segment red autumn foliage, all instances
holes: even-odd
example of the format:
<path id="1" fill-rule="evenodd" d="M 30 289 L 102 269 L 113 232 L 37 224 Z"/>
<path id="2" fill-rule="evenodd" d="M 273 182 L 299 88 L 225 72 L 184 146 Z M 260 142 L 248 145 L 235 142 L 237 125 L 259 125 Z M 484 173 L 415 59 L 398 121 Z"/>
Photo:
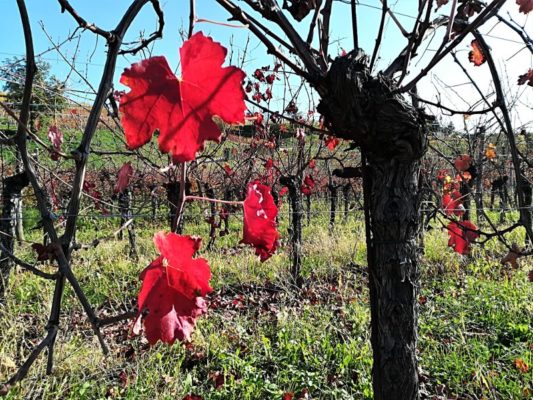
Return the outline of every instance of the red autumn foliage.
<path id="1" fill-rule="evenodd" d="M 457 253 L 465 255 L 470 253 L 470 243 L 480 236 L 477 231 L 478 227 L 468 220 L 463 221 L 453 221 L 449 223 L 447 227 L 449 236 L 448 246 L 452 247 Z"/>
<path id="2" fill-rule="evenodd" d="M 471 156 L 470 156 L 466 154 L 462 154 L 464 155 L 460 155 L 455 159 L 454 164 L 455 168 L 460 172 L 462 172 L 466 170 L 470 167 L 472 160 Z"/>
<path id="3" fill-rule="evenodd" d="M 310 196 L 315 186 L 315 182 L 311 175 L 306 175 L 304 179 L 304 181 L 300 189 L 303 194 L 307 196 Z"/>
<path id="4" fill-rule="evenodd" d="M 125 162 L 119 171 L 118 176 L 118 177 L 114 190 L 115 193 L 122 193 L 127 187 L 128 186 L 133 175 L 133 167 L 132 167 L 130 162 Z"/>
<path id="5" fill-rule="evenodd" d="M 311 169 L 315 169 L 316 167 L 316 163 L 315 159 L 311 159 L 308 164 L 308 167 Z"/>
<path id="6" fill-rule="evenodd" d="M 448 194 L 443 195 L 442 201 L 442 205 L 445 211 L 448 216 L 454 214 L 457 216 L 461 216 L 465 214 L 465 210 L 462 204 L 461 193 L 456 190 Z"/>
<path id="7" fill-rule="evenodd" d="M 333 151 L 340 142 L 341 141 L 337 138 L 332 136 L 326 136 L 324 139 L 324 141 L 329 150 Z"/>
<path id="8" fill-rule="evenodd" d="M 480 45 L 477 41 L 478 40 L 473 40 L 471 43 L 472 49 L 469 53 L 468 57 L 470 62 L 472 62 L 475 66 L 479 66 L 486 62 L 486 57 Z"/>
<path id="9" fill-rule="evenodd" d="M 48 138 L 51 142 L 54 150 L 54 152 L 52 152 L 51 157 L 56 162 L 59 158 L 58 152 L 62 151 L 61 150 L 61 146 L 63 142 L 63 134 L 59 129 L 57 126 L 53 125 L 49 127 L 48 134 Z"/>
<path id="10" fill-rule="evenodd" d="M 197 318 L 208 310 L 205 301 L 202 297 L 212 290 L 208 282 L 211 275 L 206 259 L 191 259 L 200 246 L 200 239 L 196 239 L 189 236 L 181 236 L 173 233 L 167 234 L 160 232 L 154 236 L 154 242 L 162 254 L 155 260 L 141 273 L 140 278 L 143 282 L 138 298 L 138 308 L 139 312 L 133 331 L 137 335 L 143 322 L 147 341 L 153 346 L 158 340 L 172 345 L 175 340 L 186 341 L 190 340 Z"/>
<path id="11" fill-rule="evenodd" d="M 525 14 L 527 14 L 533 10 L 533 0 L 516 0 L 516 5 L 517 3 L 520 7 L 519 8 L 519 12 L 521 12 Z"/>
<path id="12" fill-rule="evenodd" d="M 442 181 L 449 175 L 449 171 L 446 169 L 439 169 L 437 175 L 437 180 Z"/>
<path id="13" fill-rule="evenodd" d="M 171 154 L 175 162 L 183 162 L 195 159 L 196 153 L 202 149 L 206 140 L 220 141 L 221 131 L 211 118 L 216 115 L 227 123 L 243 123 L 245 110 L 244 99 L 245 95 L 241 83 L 245 75 L 241 70 L 235 67 L 221 67 L 228 51 L 218 43 L 198 32 L 182 45 L 180 51 L 182 70 L 182 78 L 175 77 L 164 56 L 153 57 L 134 64 L 125 70 L 121 77 L 121 83 L 132 89 L 120 98 L 120 106 L 128 148 L 135 149 L 149 142 L 155 130 L 159 130 L 158 143 L 162 152 Z"/>
<path id="14" fill-rule="evenodd" d="M 247 196 L 243 204 L 244 211 L 243 232 L 243 238 L 241 242 L 247 244 L 254 246 L 256 250 L 256 254 L 260 256 L 261 261 L 265 261 L 273 255 L 278 245 L 279 234 L 277 230 L 276 218 L 278 213 L 271 191 L 270 187 L 262 184 L 258 181 L 254 181 L 248 184 Z"/>
<path id="15" fill-rule="evenodd" d="M 189 298 L 193 298 L 197 296 L 204 296 L 213 290 L 209 285 L 209 281 L 211 277 L 210 267 L 204 258 L 193 259 L 192 257 L 200 247 L 202 239 L 189 236 L 183 236 L 172 233 L 167 234 L 160 232 L 154 236 L 154 243 L 166 261 L 168 268 L 172 270 L 169 274 L 169 284 L 179 291 L 183 293 Z"/>
<path id="16" fill-rule="evenodd" d="M 269 169 L 273 168 L 274 164 L 273 160 L 270 157 L 265 163 L 264 165 L 265 169 L 269 170 Z"/>
<path id="17" fill-rule="evenodd" d="M 524 74 L 519 76 L 518 83 L 518 85 L 522 85 L 527 83 L 528 86 L 533 86 L 533 69 L 529 69 L 527 73 Z"/>
<path id="18" fill-rule="evenodd" d="M 100 210 L 103 213 L 107 215 L 108 211 L 103 204 L 101 200 L 102 197 L 101 192 L 96 189 L 96 185 L 92 182 L 87 180 L 85 180 L 82 187 L 83 187 L 83 191 L 87 193 L 92 199 L 94 203 L 96 209 Z"/>
<path id="19" fill-rule="evenodd" d="M 224 170 L 228 176 L 231 176 L 233 173 L 233 171 L 231 167 L 227 164 L 226 163 L 223 167 Z"/>

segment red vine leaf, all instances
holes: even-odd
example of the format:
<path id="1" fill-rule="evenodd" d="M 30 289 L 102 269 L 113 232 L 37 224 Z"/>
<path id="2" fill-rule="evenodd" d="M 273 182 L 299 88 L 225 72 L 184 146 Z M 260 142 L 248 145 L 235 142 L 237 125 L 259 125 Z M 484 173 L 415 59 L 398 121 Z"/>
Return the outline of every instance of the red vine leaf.
<path id="1" fill-rule="evenodd" d="M 158 141 L 160 150 L 165 153 L 171 153 L 175 163 L 194 160 L 197 152 L 203 149 L 205 140 L 220 141 L 221 131 L 211 118 L 216 115 L 227 123 L 243 123 L 245 110 L 244 99 L 244 91 L 241 84 L 245 75 L 240 69 L 232 66 L 222 68 L 227 50 L 218 43 L 198 32 L 182 45 L 180 51 L 182 70 L 182 78 L 175 77 L 164 56 L 153 57 L 132 65 L 123 72 L 120 82 L 132 89 L 121 97 L 120 105 L 128 148 L 134 149 L 146 144 L 151 138 L 155 131 L 159 131 Z"/>
<path id="2" fill-rule="evenodd" d="M 444 194 L 442 200 L 442 205 L 445 210 L 446 214 L 449 216 L 453 214 L 457 216 L 461 216 L 465 213 L 465 209 L 462 203 L 461 196 L 462 196 L 459 191 L 455 190 L 449 194 Z"/>
<path id="3" fill-rule="evenodd" d="M 339 143 L 341 141 L 337 138 L 332 136 L 326 136 L 324 139 L 326 145 L 330 151 L 333 151 Z"/>
<path id="4" fill-rule="evenodd" d="M 516 5 L 517 3 L 520 7 L 519 8 L 519 12 L 521 12 L 525 14 L 527 14 L 533 10 L 533 0 L 516 0 Z"/>
<path id="5" fill-rule="evenodd" d="M 479 66 L 486 62 L 486 57 L 480 45 L 477 41 L 478 40 L 473 40 L 471 43 L 472 49 L 469 53 L 469 61 L 473 63 L 475 66 Z"/>
<path id="6" fill-rule="evenodd" d="M 189 236 L 184 236 L 173 233 L 166 234 L 163 232 L 158 232 L 154 237 L 154 242 L 156 246 L 165 260 L 168 271 L 169 285 L 191 299 L 197 296 L 204 296 L 213 290 L 208 283 L 212 275 L 206 259 L 202 258 L 192 259 L 193 256 L 199 248 L 201 244 L 201 239 Z"/>
<path id="7" fill-rule="evenodd" d="M 260 256 L 261 261 L 265 261 L 273 255 L 278 245 L 279 234 L 276 228 L 277 226 L 276 219 L 278 211 L 273 198 L 270 187 L 262 184 L 257 181 L 252 181 L 248 186 L 247 195 L 243 205 L 244 210 L 243 235 L 242 243 L 249 244 L 255 247 L 256 254 Z"/>
<path id="8" fill-rule="evenodd" d="M 175 340 L 186 341 L 190 340 L 197 318 L 208 310 L 206 304 L 202 297 L 189 298 L 170 286 L 168 276 L 169 268 L 165 267 L 161 256 L 150 264 L 141 274 L 140 278 L 143 282 L 138 298 L 139 313 L 133 329 L 134 334 L 140 333 L 141 325 L 144 321 L 145 334 L 149 343 L 153 345 L 159 340 L 165 343 L 173 344 Z"/>
<path id="9" fill-rule="evenodd" d="M 233 173 L 233 171 L 231 167 L 227 164 L 226 163 L 223 167 L 224 170 L 228 176 L 231 176 Z"/>
<path id="10" fill-rule="evenodd" d="M 527 83 L 528 86 L 533 86 L 533 69 L 529 69 L 527 73 L 524 74 L 519 76 L 518 83 L 518 85 L 522 85 Z"/>
<path id="11" fill-rule="evenodd" d="M 447 227 L 449 236 L 448 246 L 452 247 L 457 253 L 465 255 L 470 253 L 470 243 L 480 236 L 477 231 L 478 227 L 468 220 L 464 221 L 453 221 L 449 223 Z"/>
<path id="12" fill-rule="evenodd" d="M 307 196 L 310 196 L 315 186 L 315 182 L 311 175 L 306 175 L 304 179 L 304 181 L 300 189 L 303 194 Z"/>
<path id="13" fill-rule="evenodd" d="M 455 159 L 454 164 L 455 168 L 459 171 L 462 172 L 466 170 L 470 167 L 472 160 L 471 156 L 465 154 L 461 155 L 460 155 Z"/>
<path id="14" fill-rule="evenodd" d="M 273 169 L 274 164 L 273 160 L 270 158 L 265 162 L 264 167 L 265 169 L 270 170 L 272 167 Z"/>
<path id="15" fill-rule="evenodd" d="M 163 232 L 158 232 L 153 239 L 162 254 L 155 260 L 141 273 L 140 278 L 143 282 L 138 298 L 138 306 L 139 314 L 133 328 L 133 333 L 138 334 L 143 322 L 146 338 L 152 346 L 159 340 L 172 345 L 175 340 L 186 341 L 190 340 L 197 318 L 208 310 L 203 296 L 211 291 L 208 281 L 211 275 L 207 262 L 203 259 L 191 259 L 200 246 L 200 240 L 187 236 L 182 236 L 172 233 L 167 235 Z"/>
<path id="16" fill-rule="evenodd" d="M 133 167 L 132 167 L 130 162 L 125 162 L 119 171 L 118 176 L 117 182 L 116 182 L 114 190 L 115 193 L 121 193 L 126 189 L 130 182 L 131 178 L 133 175 Z"/>
<path id="17" fill-rule="evenodd" d="M 58 154 L 61 150 L 61 146 L 63 142 L 63 134 L 59 129 L 57 126 L 53 125 L 49 127 L 48 134 L 48 138 L 51 142 L 54 150 L 51 155 L 52 160 L 57 161 L 59 158 L 59 154 Z"/>

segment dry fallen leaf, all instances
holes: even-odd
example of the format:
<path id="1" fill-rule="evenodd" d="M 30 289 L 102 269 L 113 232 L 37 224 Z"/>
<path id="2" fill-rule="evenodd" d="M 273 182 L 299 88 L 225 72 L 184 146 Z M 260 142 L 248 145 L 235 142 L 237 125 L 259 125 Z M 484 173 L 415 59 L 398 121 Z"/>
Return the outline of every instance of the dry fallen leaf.
<path id="1" fill-rule="evenodd" d="M 518 269 L 518 265 L 517 260 L 521 255 L 521 250 L 516 243 L 512 243 L 511 249 L 500 261 L 502 265 L 504 265 L 509 262 L 514 269 Z"/>

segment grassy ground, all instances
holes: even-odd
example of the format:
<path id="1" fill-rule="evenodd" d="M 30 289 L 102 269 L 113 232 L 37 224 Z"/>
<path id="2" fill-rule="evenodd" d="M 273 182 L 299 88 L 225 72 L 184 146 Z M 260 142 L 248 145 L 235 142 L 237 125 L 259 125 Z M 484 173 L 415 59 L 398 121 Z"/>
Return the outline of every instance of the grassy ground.
<path id="1" fill-rule="evenodd" d="M 200 254 L 211 262 L 215 292 L 210 296 L 210 312 L 198 324 L 192 344 L 148 347 L 142 337 L 131 338 L 128 322 L 106 329 L 106 338 L 111 348 L 111 355 L 104 358 L 71 291 L 67 291 L 54 371 L 50 377 L 44 374 L 46 358 L 41 356 L 25 381 L 10 392 L 6 399 L 38 398 L 87 399 L 121 398 L 134 399 L 181 399 L 190 392 L 208 399 L 281 399 L 285 393 L 294 393 L 294 398 L 331 399 L 371 399 L 371 351 L 369 341 L 369 311 L 363 226 L 353 214 L 330 235 L 327 228 L 327 214 L 319 212 L 305 229 L 304 287 L 297 291 L 289 284 L 287 255 L 282 251 L 264 264 L 259 263 L 251 250 L 238 245 L 241 227 L 233 218 L 232 234 L 218 240 L 214 250 Z M 462 258 L 447 248 L 447 234 L 438 228 L 428 232 L 421 270 L 422 274 L 419 356 L 423 397 L 433 399 L 531 399 L 533 376 L 532 287 L 526 278 L 532 261 L 520 259 L 520 269 L 512 270 L 499 264 L 503 251 L 496 243 L 475 247 L 471 258 Z M 106 241 L 94 249 L 78 253 L 74 269 L 88 296 L 100 314 L 118 313 L 131 303 L 139 288 L 138 274 L 156 255 L 150 238 L 155 231 L 165 227 L 146 224 L 138 229 L 140 261 L 134 262 L 128 258 L 127 241 Z M 43 335 L 53 285 L 26 273 L 17 272 L 11 281 L 7 306 L 0 310 L 0 381 L 6 381 Z M 79 237 L 81 243 L 112 231 L 110 221 L 86 221 Z M 207 225 L 188 222 L 185 233 L 207 235 Z M 530 367 L 528 372 L 522 365 L 516 361 L 521 360 Z M 285 224 L 280 231 L 287 237 Z"/>

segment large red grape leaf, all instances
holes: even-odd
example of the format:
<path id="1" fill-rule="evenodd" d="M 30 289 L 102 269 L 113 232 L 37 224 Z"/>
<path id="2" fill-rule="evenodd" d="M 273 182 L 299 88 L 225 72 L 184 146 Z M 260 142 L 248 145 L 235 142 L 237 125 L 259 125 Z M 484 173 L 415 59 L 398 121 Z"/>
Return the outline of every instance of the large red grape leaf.
<path id="1" fill-rule="evenodd" d="M 199 316 L 206 312 L 207 308 L 203 296 L 210 292 L 209 280 L 211 276 L 210 269 L 206 260 L 201 258 L 193 259 L 193 255 L 200 248 L 200 240 L 189 236 L 183 236 L 172 233 L 159 232 L 154 236 L 154 241 L 161 254 L 141 274 L 140 278 L 143 282 L 138 297 L 138 307 L 139 313 L 133 330 L 135 334 L 139 333 L 142 323 L 144 323 L 146 337 L 150 344 L 155 344 L 159 340 L 171 344 L 176 340 L 189 340 L 194 328 L 196 320 Z"/>
<path id="2" fill-rule="evenodd" d="M 138 148 L 148 142 L 156 130 L 159 130 L 158 143 L 162 152 L 171 154 L 175 163 L 194 160 L 197 152 L 203 149 L 205 140 L 220 141 L 221 131 L 211 118 L 216 115 L 227 123 L 243 123 L 245 108 L 242 84 L 245 74 L 238 68 L 230 66 L 222 68 L 227 50 L 218 43 L 198 32 L 185 42 L 180 50 L 182 69 L 182 78 L 174 76 L 164 56 L 153 57 L 132 65 L 122 73 L 120 82 L 129 87 L 130 91 L 121 97 L 120 106 L 127 144 L 132 149 Z"/>
<path id="3" fill-rule="evenodd" d="M 133 331 L 137 335 L 140 331 L 141 325 L 144 321 L 145 335 L 149 343 L 153 345 L 159 340 L 172 345 L 175 340 L 186 341 L 190 340 L 197 318 L 208 310 L 205 301 L 202 297 L 189 298 L 169 285 L 168 273 L 169 269 L 164 266 L 164 260 L 161 256 L 155 260 L 142 272 L 140 277 L 143 282 L 141 290 L 138 296 L 138 305 L 139 313 Z"/>
<path id="4" fill-rule="evenodd" d="M 154 237 L 154 242 L 164 260 L 167 269 L 168 283 L 173 288 L 192 300 L 197 296 L 203 296 L 212 291 L 209 282 L 211 275 L 211 271 L 206 259 L 202 258 L 192 259 L 193 255 L 200 248 L 201 239 L 188 236 L 183 236 L 173 233 L 166 234 L 163 232 L 159 232 Z"/>
<path id="5" fill-rule="evenodd" d="M 477 226 L 468 220 L 464 221 L 453 221 L 449 223 L 447 227 L 449 236 L 448 246 L 452 247 L 457 253 L 465 255 L 470 253 L 470 243 L 480 236 L 477 230 Z"/>
<path id="6" fill-rule="evenodd" d="M 276 218 L 278 211 L 269 187 L 258 182 L 257 181 L 249 183 L 246 199 L 243 204 L 244 211 L 243 228 L 243 237 L 242 242 L 254 246 L 256 250 L 256 254 L 260 256 L 261 261 L 264 261 L 271 257 L 278 245 L 279 234 L 276 228 L 277 227 Z"/>

